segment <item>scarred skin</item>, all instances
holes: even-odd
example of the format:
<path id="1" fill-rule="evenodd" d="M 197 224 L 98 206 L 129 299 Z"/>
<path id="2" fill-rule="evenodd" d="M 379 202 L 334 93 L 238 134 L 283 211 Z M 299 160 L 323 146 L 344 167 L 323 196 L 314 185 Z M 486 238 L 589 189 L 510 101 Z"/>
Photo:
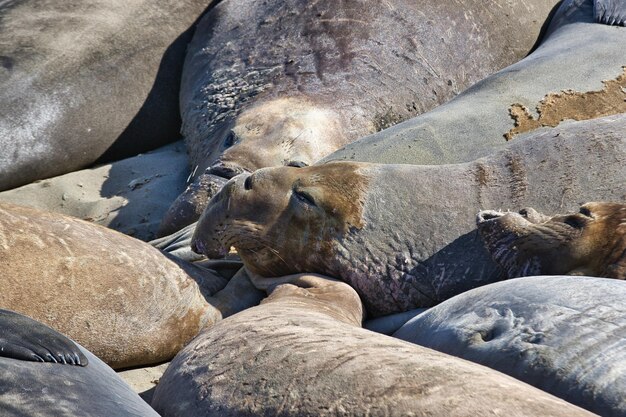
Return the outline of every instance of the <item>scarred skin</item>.
<path id="1" fill-rule="evenodd" d="M 109 229 L 67 216 L 0 202 L 0 263 L 2 268 L 0 283 L 0 306 L 25 314 L 46 324 L 67 335 L 88 348 L 113 368 L 120 368 L 157 363 L 170 359 L 203 328 L 236 311 L 244 303 L 237 297 L 239 280 L 223 290 L 228 280 L 211 271 L 177 259 L 163 253 L 146 243 Z M 246 291 L 245 299 L 254 298 L 254 293 Z M 252 306 L 259 301 L 251 299 Z"/>
<path id="2" fill-rule="evenodd" d="M 530 208 L 522 209 L 519 213 L 511 212 L 481 211 L 477 220 L 478 230 L 494 260 L 505 269 L 509 278 L 534 275 L 547 275 L 560 274 L 596 276 L 622 279 L 626 279 L 626 205 L 622 203 L 593 202 L 582 205 L 578 212 L 548 217 Z"/>
<path id="3" fill-rule="evenodd" d="M 622 416 L 626 414 L 626 307 L 626 282 L 596 277 L 548 276 L 544 275 L 507 280 L 471 290 L 450 299 L 428 310 L 407 323 L 392 336 L 481 364 L 502 372 L 602 416 Z"/>
<path id="4" fill-rule="evenodd" d="M 585 411 L 520 382 L 484 367 L 360 328 L 363 308 L 356 292 L 344 283 L 311 274 L 300 274 L 272 281 L 268 288 L 269 296 L 261 305 L 228 318 L 202 333 L 175 358 L 161 378 L 151 405 L 163 416 L 231 417 L 274 416 L 392 416 L 425 415 L 435 417 L 465 417 L 489 415 L 570 417 L 592 415 Z"/>
<path id="5" fill-rule="evenodd" d="M 233 178 L 212 200 L 197 225 L 192 243 L 196 250 L 212 257 L 218 256 L 234 245 L 248 270 L 264 276 L 272 277 L 301 272 L 313 272 L 338 278 L 352 285 L 362 298 L 369 315 L 373 317 L 434 305 L 468 289 L 503 279 L 507 276 L 491 258 L 475 230 L 475 213 L 484 207 L 535 206 L 549 213 L 575 207 L 582 200 L 615 200 L 623 197 L 623 180 L 626 176 L 626 140 L 622 133 L 626 125 L 626 114 L 591 121 L 577 122 L 556 128 L 557 132 L 541 133 L 517 142 L 508 149 L 471 163 L 438 166 L 384 165 L 347 162 L 337 162 L 302 168 L 285 167 L 264 169 Z"/>
<path id="6" fill-rule="evenodd" d="M 162 234 L 171 233 L 196 220 L 206 204 L 210 182 L 260 168 L 293 164 L 310 165 L 343 145 L 424 112 L 446 101 L 476 82 L 525 56 L 536 41 L 542 24 L 556 0 L 534 0 L 522 2 L 466 0 L 436 1 L 384 0 L 310 1 L 302 0 L 244 0 L 222 2 L 203 18 L 199 25 L 186 58 L 181 89 L 182 131 L 188 146 L 196 181 L 173 205 L 162 225 Z"/>
<path id="7" fill-rule="evenodd" d="M 379 163 L 448 164 L 472 161 L 507 146 L 507 138 L 512 142 L 540 130 L 546 130 L 567 120 L 582 120 L 626 112 L 626 93 L 623 89 L 626 81 L 626 48 L 621 47 L 626 43 L 626 3 L 621 0 L 566 0 L 561 3 L 549 22 L 546 33 L 537 49 L 521 60 L 476 83 L 453 99 L 425 113 L 383 131 L 358 140 L 326 157 L 322 161 L 347 160 Z"/>

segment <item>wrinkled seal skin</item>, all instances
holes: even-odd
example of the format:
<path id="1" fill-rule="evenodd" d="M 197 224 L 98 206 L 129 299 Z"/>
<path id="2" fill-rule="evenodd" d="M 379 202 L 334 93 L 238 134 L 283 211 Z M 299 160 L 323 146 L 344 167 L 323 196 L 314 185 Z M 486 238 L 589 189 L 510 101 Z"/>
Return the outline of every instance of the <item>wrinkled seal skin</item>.
<path id="1" fill-rule="evenodd" d="M 533 206 L 550 213 L 574 208 L 583 200 L 619 200 L 624 196 L 623 180 L 626 176 L 626 115 L 573 123 L 517 141 L 508 149 L 470 163 L 439 166 L 389 165 L 346 162 L 336 162 L 304 168 L 283 167 L 262 169 L 252 174 L 236 176 L 213 198 L 197 225 L 191 246 L 212 258 L 234 245 L 248 270 L 267 277 L 302 272 L 313 272 L 338 278 L 353 286 L 362 298 L 368 313 L 374 317 L 434 305 L 459 293 L 507 277 L 487 252 L 475 228 L 475 214 L 483 207 Z"/>
<path id="2" fill-rule="evenodd" d="M 127 417 L 154 417 L 158 416 L 113 370 L 91 353 L 61 334 L 46 326 L 27 317 L 5 310 L 0 310 L 0 347 L 5 348 L 6 337 L 10 338 L 15 346 L 22 346 L 24 352 L 30 351 L 39 358 L 47 352 L 56 359 L 42 362 L 37 359 L 26 359 L 2 349 L 0 356 L 0 414 L 4 417 L 109 417 L 114 416 Z M 73 366 L 63 362 L 60 358 L 69 359 L 73 357 L 80 359 L 80 366 Z"/>
<path id="3" fill-rule="evenodd" d="M 520 213 L 508 212 L 483 211 L 479 213 L 477 221 L 478 229 L 489 251 L 497 262 L 504 268 L 510 278 L 534 275 L 550 275 L 554 274 L 585 275 L 626 279 L 626 203 L 588 203 L 581 206 L 578 212 L 548 217 L 531 208 L 522 209 Z"/>
<path id="4" fill-rule="evenodd" d="M 185 51 L 191 36 L 190 27 L 211 1 L 203 0 L 127 1 L 123 0 L 23 0 L 0 2 L 0 142 L 0 190 L 16 187 L 36 180 L 74 171 L 94 162 L 113 145 L 107 154 L 107 159 L 118 159 L 152 149 L 176 139 L 179 135 L 178 93 Z"/>
<path id="5" fill-rule="evenodd" d="M 291 164 L 311 164 L 349 142 L 378 131 L 437 106 L 486 76 L 522 58 L 536 41 L 542 23 L 557 0 L 534 0 L 522 2 L 464 0 L 442 1 L 374 0 L 317 1 L 295 0 L 245 0 L 222 2 L 203 18 L 198 27 L 185 62 L 181 90 L 182 129 L 198 179 L 173 206 L 163 223 L 162 235 L 169 234 L 198 219 L 210 196 L 214 195 L 211 184 L 244 171 Z"/>
<path id="6" fill-rule="evenodd" d="M 430 111 L 382 132 L 366 137 L 344 147 L 322 160 L 351 160 L 380 163 L 439 164 L 466 162 L 487 155 L 508 143 L 504 137 L 516 127 L 516 123 L 536 123 L 538 108 L 543 116 L 537 124 L 550 126 L 567 119 L 579 120 L 626 112 L 626 47 L 626 28 L 611 25 L 623 25 L 626 14 L 626 3 L 621 0 L 565 0 L 553 16 L 543 41 L 537 49 L 527 57 L 476 84 L 449 102 Z M 513 135 L 511 140 L 516 141 L 526 135 L 533 135 L 532 131 Z M 516 114 L 518 122 L 513 118 L 512 113 Z M 610 82 L 609 86 L 602 81 Z"/>
<path id="7" fill-rule="evenodd" d="M 346 284 L 309 275 L 292 277 L 292 282 L 276 286 L 262 304 L 226 319 L 201 334 L 174 359 L 160 380 L 151 405 L 163 416 L 362 416 L 366 415 L 405 416 L 409 415 L 450 416 L 470 416 L 500 414 L 510 416 L 581 416 L 589 413 L 518 381 L 486 368 L 440 353 L 359 328 L 362 309 L 357 294 Z"/>
<path id="8" fill-rule="evenodd" d="M 0 306 L 25 314 L 58 330 L 87 347 L 112 367 L 119 368 L 162 362 L 171 358 L 204 327 L 220 319 L 220 312 L 209 303 L 211 295 L 222 289 L 227 283 L 225 279 L 213 273 L 167 256 L 148 244 L 109 229 L 77 219 L 0 202 L 0 258 L 2 262 L 0 285 Z"/>
<path id="9" fill-rule="evenodd" d="M 621 281 L 587 277 L 543 276 L 514 279 L 471 290 L 440 304 L 405 324 L 394 336 L 409 341 L 491 367 L 602 416 L 622 416 L 626 414 L 626 308 L 624 301 L 626 294 L 626 283 Z"/>

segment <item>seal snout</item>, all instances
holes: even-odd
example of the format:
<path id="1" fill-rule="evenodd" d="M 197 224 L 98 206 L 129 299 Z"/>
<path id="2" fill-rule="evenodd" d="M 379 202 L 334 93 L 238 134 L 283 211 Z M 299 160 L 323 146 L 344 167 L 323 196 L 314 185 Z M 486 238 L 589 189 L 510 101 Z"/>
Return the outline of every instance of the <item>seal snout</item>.
<path id="1" fill-rule="evenodd" d="M 476 223 L 479 225 L 486 222 L 491 221 L 492 221 L 503 216 L 504 214 L 503 212 L 492 210 L 481 210 L 477 215 Z"/>

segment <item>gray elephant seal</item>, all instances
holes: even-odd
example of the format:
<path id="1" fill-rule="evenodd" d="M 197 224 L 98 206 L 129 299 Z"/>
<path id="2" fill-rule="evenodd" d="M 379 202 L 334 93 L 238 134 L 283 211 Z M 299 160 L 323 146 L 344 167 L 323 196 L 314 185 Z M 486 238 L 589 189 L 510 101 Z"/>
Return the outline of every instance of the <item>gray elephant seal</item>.
<path id="1" fill-rule="evenodd" d="M 478 229 L 489 251 L 497 262 L 504 268 L 510 278 L 533 275 L 547 275 L 558 274 L 585 275 L 626 279 L 626 203 L 588 203 L 581 206 L 578 212 L 548 217 L 531 208 L 522 209 L 519 213 L 488 211 L 480 211 L 477 222 Z"/>
<path id="2" fill-rule="evenodd" d="M 12 188 L 40 179 L 74 171 L 92 163 L 106 153 L 107 159 L 117 159 L 154 148 L 177 139 L 180 125 L 177 106 L 181 72 L 187 44 L 191 36 L 190 27 L 211 1 L 201 0 L 128 1 L 123 0 L 24 0 L 0 2 L 0 116 L 0 191 Z"/>
<path id="3" fill-rule="evenodd" d="M 237 296 L 238 288 L 224 288 L 229 281 L 213 272 L 165 255 L 148 244 L 103 227 L 58 214 L 42 212 L 34 209 L 0 203 L 0 258 L 2 262 L 2 279 L 0 283 L 0 305 L 29 316 L 55 328 L 82 344 L 112 367 L 119 368 L 157 363 L 170 359 L 203 328 L 222 318 L 222 310 L 230 314 L 246 306 Z"/>
<path id="4" fill-rule="evenodd" d="M 442 303 L 405 324 L 394 336 L 409 341 L 491 367 L 602 416 L 622 416 L 626 414 L 626 307 L 623 300 L 626 296 L 626 283 L 622 281 L 585 277 L 542 276 L 516 279 L 489 285 L 466 292 Z"/>
<path id="5" fill-rule="evenodd" d="M 346 144 L 421 113 L 447 101 L 472 84 L 525 56 L 537 38 L 542 24 L 556 0 L 534 0 L 522 2 L 499 1 L 488 3 L 476 0 L 435 1 L 381 0 L 318 1 L 313 3 L 305 0 L 246 0 L 220 3 L 200 21 L 185 62 L 181 90 L 182 129 L 198 178 L 172 207 L 163 224 L 162 234 L 169 234 L 198 219 L 209 198 L 228 179 L 239 173 L 270 166 L 309 165 Z"/>
<path id="6" fill-rule="evenodd" d="M 440 353 L 359 328 L 362 310 L 357 294 L 346 284 L 316 276 L 294 276 L 285 283 L 274 287 L 269 296 L 261 305 L 228 318 L 200 335 L 174 359 L 162 377 L 154 395 L 152 406 L 164 417 L 185 415 L 202 416 L 311 416 L 415 415 L 444 416 L 468 416 L 500 414 L 510 416 L 581 416 L 589 413 L 518 381 L 486 368 Z"/>
<path id="7" fill-rule="evenodd" d="M 118 377 L 115 372 L 95 356 L 56 331 L 40 323 L 22 315 L 6 310 L 0 309 L 0 384 L 2 391 L 0 398 L 0 415 L 8 417 L 82 417 L 86 416 L 101 417 L 121 416 L 136 417 L 140 416 L 151 417 L 158 416 L 131 388 Z"/>
<path id="8" fill-rule="evenodd" d="M 195 229 L 192 246 L 210 257 L 218 256 L 234 245 L 248 270 L 269 277 L 308 271 L 338 278 L 353 286 L 362 298 L 368 313 L 373 317 L 434 305 L 468 289 L 506 278 L 505 274 L 492 259 L 475 229 L 475 214 L 481 207 L 534 206 L 549 212 L 576 207 L 581 200 L 617 200 L 623 197 L 623 180 L 626 176 L 626 114 L 602 119 L 571 123 L 516 142 L 508 149 L 470 163 L 438 166 L 387 165 L 349 162 L 337 162 L 302 168 L 284 167 L 264 169 L 235 177 L 213 198 Z"/>
<path id="9" fill-rule="evenodd" d="M 622 0 L 565 0 L 551 19 L 546 35 L 538 48 L 527 57 L 476 84 L 449 102 L 430 111 L 382 132 L 361 139 L 326 157 L 323 161 L 348 160 L 383 163 L 438 164 L 465 162 L 490 154 L 494 149 L 506 146 L 507 138 L 515 141 L 538 130 L 547 130 L 566 120 L 583 120 L 626 112 L 626 47 L 626 28 L 613 25 L 623 26 L 626 13 L 626 3 Z"/>

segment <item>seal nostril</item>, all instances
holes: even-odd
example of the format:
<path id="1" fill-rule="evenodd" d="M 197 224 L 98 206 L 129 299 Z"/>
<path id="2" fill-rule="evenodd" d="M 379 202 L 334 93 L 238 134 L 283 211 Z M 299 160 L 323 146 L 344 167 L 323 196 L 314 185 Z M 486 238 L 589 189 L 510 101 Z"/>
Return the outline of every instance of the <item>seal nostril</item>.
<path id="1" fill-rule="evenodd" d="M 480 211 L 477 216 L 477 222 L 478 224 L 501 217 L 502 215 L 503 214 L 497 211 L 487 210 L 483 210 L 485 211 Z"/>
<path id="2" fill-rule="evenodd" d="M 238 175 L 244 172 L 243 168 L 236 166 L 225 165 L 224 163 L 218 162 L 209 168 L 207 171 L 211 174 L 225 178 L 230 179 L 237 175 Z"/>
<path id="3" fill-rule="evenodd" d="M 245 179 L 244 184 L 244 189 L 247 190 L 251 190 L 253 186 L 253 177 L 254 176 L 250 175 Z"/>
<path id="4" fill-rule="evenodd" d="M 300 168 L 309 166 L 308 165 L 308 164 L 302 161 L 292 160 L 288 162 L 287 162 L 286 166 Z"/>

